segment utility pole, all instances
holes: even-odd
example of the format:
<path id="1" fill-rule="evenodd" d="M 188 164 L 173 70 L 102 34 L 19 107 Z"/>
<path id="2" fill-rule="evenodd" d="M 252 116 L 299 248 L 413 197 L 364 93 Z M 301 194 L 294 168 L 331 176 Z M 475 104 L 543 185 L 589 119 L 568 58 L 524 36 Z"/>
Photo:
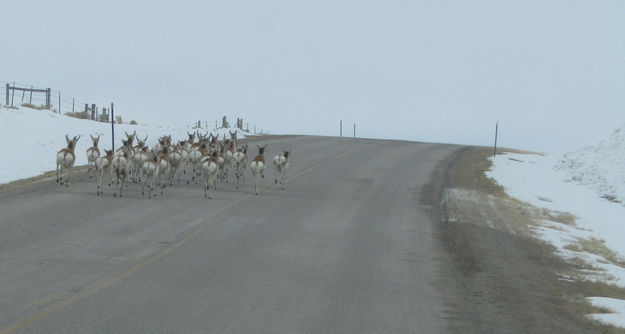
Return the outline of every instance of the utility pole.
<path id="1" fill-rule="evenodd" d="M 111 107 L 110 111 L 111 115 L 112 135 L 112 148 L 113 152 L 115 150 L 114 139 L 114 124 L 115 120 L 114 115 L 114 105 L 115 104 L 111 103 Z"/>
<path id="2" fill-rule="evenodd" d="M 354 122 L 354 140 L 356 137 L 356 125 Z"/>
<path id="3" fill-rule="evenodd" d="M 495 140 L 494 151 L 493 156 L 496 157 L 497 142 L 498 132 L 498 120 L 496 123 Z"/>
<path id="4" fill-rule="evenodd" d="M 342 129 L 343 123 L 342 125 L 342 120 L 340 120 L 340 137 L 342 137 Z"/>

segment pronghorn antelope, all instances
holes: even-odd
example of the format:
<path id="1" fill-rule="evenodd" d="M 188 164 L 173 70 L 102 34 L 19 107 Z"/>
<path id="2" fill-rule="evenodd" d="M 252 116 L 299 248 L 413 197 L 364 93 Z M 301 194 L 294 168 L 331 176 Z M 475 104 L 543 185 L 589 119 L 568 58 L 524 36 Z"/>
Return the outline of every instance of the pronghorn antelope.
<path id="1" fill-rule="evenodd" d="M 129 158 L 128 151 L 124 150 L 122 154 L 117 154 L 113 159 L 111 164 L 113 169 L 114 176 L 116 180 L 116 189 L 114 195 L 116 198 L 119 191 L 119 197 L 122 197 L 122 193 L 123 185 L 125 181 L 128 176 L 128 166 Z"/>
<path id="2" fill-rule="evenodd" d="M 129 141 L 131 147 L 133 145 L 135 137 L 136 137 L 136 131 L 134 131 L 132 135 L 131 133 L 130 136 L 126 131 L 125 134 L 127 136 L 127 140 Z"/>
<path id="3" fill-rule="evenodd" d="M 224 143 L 222 153 L 223 158 L 223 162 L 220 166 L 222 170 L 222 183 L 224 178 L 227 184 L 228 183 L 229 173 L 230 165 L 231 167 L 234 151 L 234 142 L 229 140 L 225 140 Z"/>
<path id="4" fill-rule="evenodd" d="M 168 154 L 169 154 L 169 146 L 164 146 L 158 160 L 158 171 L 157 175 L 158 183 L 161 188 L 161 195 L 163 195 L 165 189 L 167 184 L 167 179 L 169 175 L 170 171 L 170 163 Z"/>
<path id="5" fill-rule="evenodd" d="M 151 154 L 148 147 L 145 145 L 138 149 L 136 148 L 133 160 L 134 173 L 133 178 L 133 182 L 141 182 L 143 175 L 143 163 L 149 159 Z"/>
<path id="6" fill-rule="evenodd" d="M 143 162 L 141 167 L 142 171 L 142 187 L 141 191 L 142 197 L 144 194 L 144 188 L 146 183 L 148 183 L 148 198 L 152 198 L 152 193 L 154 189 L 154 184 L 159 172 L 158 169 L 159 165 L 158 156 L 154 155 L 151 160 L 146 160 Z M 156 194 L 153 195 L 156 197 Z"/>
<path id="7" fill-rule="evenodd" d="M 142 173 L 142 168 L 143 162 L 148 159 L 148 148 L 146 144 L 147 137 L 143 140 L 138 139 L 138 143 L 133 149 L 133 157 L 131 160 L 131 175 L 132 181 L 136 183 L 141 181 Z"/>
<path id="8" fill-rule="evenodd" d="M 62 149 L 57 153 L 56 162 L 56 182 L 62 185 L 64 181 L 67 188 L 68 186 L 70 173 L 75 161 L 75 156 L 74 151 L 76 144 L 80 137 L 81 136 L 77 136 L 70 140 L 66 134 L 66 139 L 67 147 Z M 66 170 L 66 175 L 63 181 L 63 171 Z"/>
<path id="9" fill-rule="evenodd" d="M 187 148 L 188 150 L 192 144 L 193 145 L 195 142 L 195 138 L 196 134 L 194 133 L 189 133 L 187 132 L 188 137 L 189 137 L 187 141 L 185 141 L 189 144 Z"/>
<path id="10" fill-rule="evenodd" d="M 100 135 L 96 138 L 90 135 L 91 139 L 93 143 L 93 146 L 88 148 L 86 151 L 88 166 L 89 179 L 93 178 L 96 172 L 95 168 L 95 164 L 96 160 L 100 157 L 100 152 L 98 146 Z"/>
<path id="11" fill-rule="evenodd" d="M 199 168 L 199 164 L 201 157 L 202 159 L 202 154 L 200 150 L 200 145 L 201 145 L 198 141 L 198 143 L 193 144 L 191 151 L 189 152 L 189 156 L 190 162 L 192 166 L 192 176 L 191 180 L 196 182 L 197 185 L 196 176 L 198 173 L 197 169 Z"/>
<path id="12" fill-rule="evenodd" d="M 254 177 L 255 185 L 255 194 L 258 196 L 260 187 L 262 191 L 262 183 L 261 178 L 264 178 L 265 161 L 264 152 L 267 146 L 267 145 L 261 146 L 256 145 L 259 149 L 259 153 L 254 158 L 250 165 Z"/>
<path id="13" fill-rule="evenodd" d="M 202 171 L 204 180 L 204 195 L 210 199 L 213 197 L 210 194 L 210 187 L 216 188 L 216 184 L 215 180 L 218 172 L 218 155 L 217 151 L 213 151 L 211 156 L 205 154 L 201 159 L 200 163 L 200 167 Z"/>
<path id="14" fill-rule="evenodd" d="M 96 159 L 95 164 L 98 182 L 97 185 L 97 195 L 103 194 L 102 187 L 102 180 L 105 173 L 110 173 L 113 157 L 113 150 L 105 150 L 106 155 Z M 110 187 L 110 182 L 109 185 Z"/>
<path id="15" fill-rule="evenodd" d="M 172 150 L 172 151 L 168 153 L 168 157 L 170 162 L 170 173 L 168 176 L 170 184 L 171 185 L 173 185 L 173 179 L 175 179 L 178 173 L 178 169 L 182 164 L 182 152 L 181 154 L 182 148 L 178 147 Z M 178 178 L 178 182 L 180 182 L 180 178 Z"/>
<path id="16" fill-rule="evenodd" d="M 186 176 L 186 167 L 189 161 L 189 154 L 192 146 L 193 145 L 188 142 L 190 141 L 179 141 L 178 147 L 179 147 L 178 151 L 180 152 L 181 156 L 181 160 L 180 165 L 182 169 L 182 174 Z"/>
<path id="17" fill-rule="evenodd" d="M 245 169 L 247 165 L 247 143 L 238 148 L 237 151 L 233 155 L 233 162 L 235 170 L 235 175 L 237 179 L 236 189 L 239 189 L 239 181 L 242 176 L 245 183 L 244 175 Z"/>
<path id="18" fill-rule="evenodd" d="M 141 168 L 143 160 L 138 156 L 140 152 L 142 152 L 147 140 L 147 135 L 144 140 L 137 138 L 137 145 L 134 146 L 131 153 L 129 153 L 129 162 L 128 160 L 130 172 L 129 176 L 132 181 L 136 183 L 139 179 L 141 172 Z"/>
<path id="19" fill-rule="evenodd" d="M 124 166 L 126 168 L 125 175 L 124 173 L 126 179 L 131 173 L 131 162 L 134 157 L 134 147 L 131 145 L 134 139 L 134 135 L 132 135 L 126 140 L 122 140 L 123 145 L 117 149 L 115 154 L 115 158 L 120 157 L 125 155 L 125 159 Z M 115 175 L 113 173 L 112 178 L 115 178 Z"/>
<path id="20" fill-rule="evenodd" d="M 280 183 L 283 190 L 284 190 L 284 178 L 287 170 L 289 166 L 289 162 L 290 150 L 283 150 L 283 153 L 280 155 L 276 155 L 273 159 L 273 163 L 276 170 L 278 174 L 275 179 L 275 183 Z"/>

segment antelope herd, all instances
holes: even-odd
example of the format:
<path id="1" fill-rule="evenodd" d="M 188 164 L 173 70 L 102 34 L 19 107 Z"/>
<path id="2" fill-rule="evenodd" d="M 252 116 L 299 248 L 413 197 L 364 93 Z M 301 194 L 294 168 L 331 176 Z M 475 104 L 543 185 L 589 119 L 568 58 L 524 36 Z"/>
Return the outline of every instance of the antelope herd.
<path id="1" fill-rule="evenodd" d="M 114 185 L 113 196 L 122 197 L 124 188 L 130 183 L 141 183 L 141 196 L 146 196 L 146 187 L 148 198 L 156 197 L 160 189 L 160 195 L 164 195 L 167 186 L 183 182 L 183 177 L 187 184 L 202 182 L 205 197 L 212 199 L 211 189 L 215 191 L 217 182 L 228 183 L 232 172 L 236 178 L 236 190 L 245 182 L 245 175 L 248 162 L 248 145 L 238 142 L 236 132 L 230 132 L 230 139 L 224 135 L 222 141 L 214 134 L 188 133 L 187 140 L 173 142 L 171 135 L 160 137 L 155 145 L 150 148 L 147 144 L 147 135 L 143 140 L 136 138 L 136 130 L 131 134 L 125 133 L 126 139 L 122 141 L 123 145 L 115 151 L 105 150 L 105 155 L 101 155 L 98 145 L 100 137 L 89 136 L 94 144 L 86 150 L 89 178 L 96 181 L 96 195 L 104 194 L 102 182 L 109 175 L 108 186 Z M 76 160 L 74 150 L 80 135 L 71 139 L 66 135 L 67 147 L 60 150 L 57 154 L 57 183 L 68 187 L 70 173 Z M 264 178 L 266 145 L 257 146 L 258 152 L 249 165 L 254 179 L 256 196 L 262 191 L 262 178 Z M 275 156 L 272 161 L 277 173 L 275 180 L 284 189 L 285 174 L 289 164 L 290 150 L 283 150 L 281 154 Z"/>

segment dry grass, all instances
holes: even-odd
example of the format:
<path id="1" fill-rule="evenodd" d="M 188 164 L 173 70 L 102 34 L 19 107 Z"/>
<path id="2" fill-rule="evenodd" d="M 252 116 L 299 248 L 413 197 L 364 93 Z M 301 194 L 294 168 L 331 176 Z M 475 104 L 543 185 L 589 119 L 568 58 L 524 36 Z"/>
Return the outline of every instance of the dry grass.
<path id="1" fill-rule="evenodd" d="M 29 103 L 22 103 L 21 106 L 33 109 L 41 110 L 45 109 L 45 106 L 43 105 L 39 105 L 39 106 Z"/>
<path id="2" fill-rule="evenodd" d="M 544 253 L 531 255 L 534 263 L 555 274 L 555 277 L 571 277 L 571 281 L 562 279 L 554 280 L 546 280 L 542 282 L 545 286 L 544 290 L 551 291 L 550 295 L 562 311 L 586 322 L 597 324 L 599 323 L 586 317 L 588 314 L 611 313 L 607 310 L 595 307 L 585 298 L 589 296 L 608 296 L 614 298 L 625 299 L 625 289 L 613 285 L 587 280 L 585 270 L 597 270 L 581 258 L 576 258 L 569 261 L 559 258 L 554 259 L 555 249 L 532 237 L 531 226 L 542 225 L 541 221 L 547 220 L 569 226 L 575 226 L 576 217 L 570 213 L 555 212 L 531 206 L 508 196 L 503 188 L 492 179 L 486 177 L 484 172 L 490 170 L 492 164 L 489 158 L 493 153 L 492 148 L 476 147 L 465 150 L 450 173 L 449 182 L 452 188 L 463 188 L 478 191 L 477 198 L 495 197 L 491 202 L 494 207 L 484 209 L 486 202 L 482 200 L 481 209 L 471 209 L 462 203 L 455 203 L 458 211 L 455 215 L 465 214 L 463 220 L 472 223 L 489 220 L 494 223 L 497 231 L 526 231 L 525 235 L 534 240 L 526 245 L 534 249 L 544 249 Z M 603 240 L 592 238 L 580 240 L 565 247 L 570 250 L 596 254 L 615 264 L 625 266 L 617 254 L 605 246 Z M 601 324 L 602 333 L 625 333 L 625 329 Z M 526 154 L 537 154 L 532 152 L 505 149 L 506 152 Z M 477 214 L 483 217 L 474 217 L 471 222 L 467 217 Z M 545 197 L 543 201 L 550 202 Z"/>
<path id="3" fill-rule="evenodd" d="M 456 188 L 465 188 L 478 190 L 490 195 L 501 196 L 505 196 L 505 189 L 484 174 L 492 168 L 492 162 L 488 159 L 492 154 L 492 149 L 483 147 L 478 147 L 469 149 L 463 153 L 456 164 L 456 166 L 450 176 L 450 183 Z"/>

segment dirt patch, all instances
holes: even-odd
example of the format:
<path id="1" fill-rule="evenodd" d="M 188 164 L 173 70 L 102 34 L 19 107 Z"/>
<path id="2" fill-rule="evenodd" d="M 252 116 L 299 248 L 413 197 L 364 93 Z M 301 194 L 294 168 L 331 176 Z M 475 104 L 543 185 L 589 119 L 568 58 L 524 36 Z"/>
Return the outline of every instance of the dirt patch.
<path id="1" fill-rule="evenodd" d="M 585 269 L 583 263 L 570 263 L 555 255 L 556 248 L 534 237 L 531 228 L 541 218 L 568 224 L 574 224 L 574 217 L 563 213 L 550 213 L 515 200 L 506 195 L 503 189 L 483 173 L 491 167 L 491 162 L 486 158 L 492 154 L 492 148 L 461 148 L 438 169 L 432 179 L 442 179 L 439 184 L 431 184 L 428 189 L 440 187 L 439 196 L 422 196 L 423 202 L 434 201 L 429 204 L 441 209 L 433 213 L 440 222 L 438 237 L 451 255 L 451 269 L 464 295 L 463 301 L 455 306 L 457 313 L 452 319 L 451 332 L 498 333 L 624 333 L 621 329 L 602 325 L 587 318 L 586 314 L 602 312 L 585 301 L 586 296 L 624 296 L 623 290 L 609 285 L 579 280 L 579 272 Z M 597 241 L 582 247 L 599 247 L 601 242 Z"/>

